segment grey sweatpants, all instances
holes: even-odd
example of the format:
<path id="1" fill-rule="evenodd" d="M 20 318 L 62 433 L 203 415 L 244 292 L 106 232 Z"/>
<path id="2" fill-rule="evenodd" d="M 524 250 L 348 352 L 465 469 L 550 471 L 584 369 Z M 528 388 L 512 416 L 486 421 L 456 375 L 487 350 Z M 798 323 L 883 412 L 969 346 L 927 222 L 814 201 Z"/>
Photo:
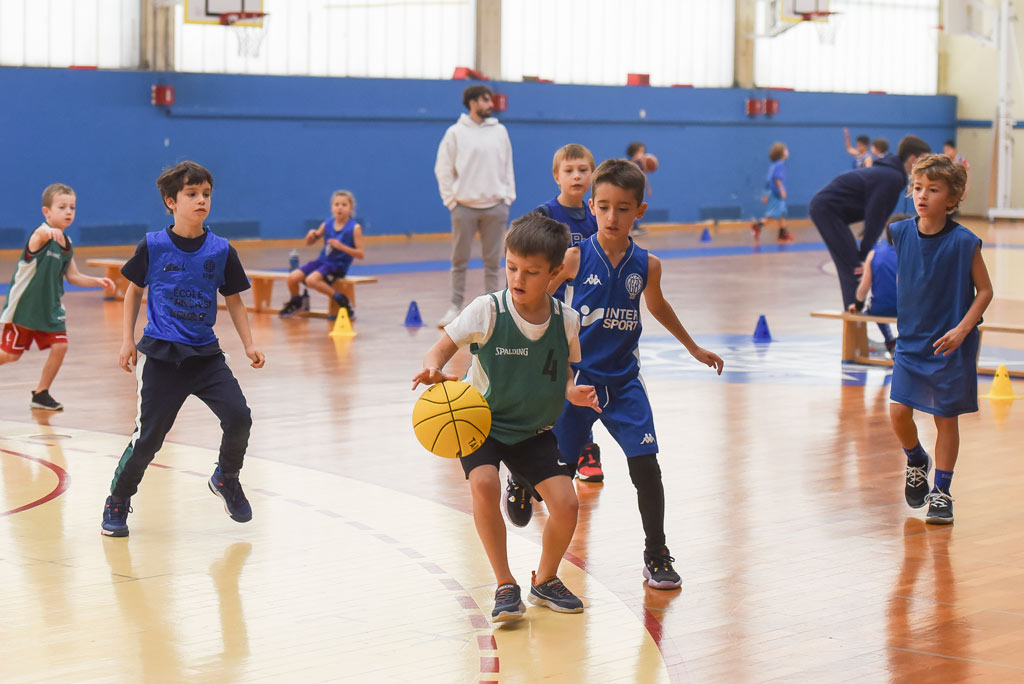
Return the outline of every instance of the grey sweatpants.
<path id="1" fill-rule="evenodd" d="M 461 308 L 465 299 L 465 285 L 467 268 L 470 257 L 473 236 L 479 231 L 482 248 L 482 258 L 484 266 L 484 293 L 496 292 L 500 287 L 500 263 L 503 252 L 503 242 L 509 214 L 509 207 L 504 202 L 497 205 L 486 209 L 477 209 L 459 205 L 451 210 L 452 226 L 451 289 L 451 302 L 453 306 Z"/>

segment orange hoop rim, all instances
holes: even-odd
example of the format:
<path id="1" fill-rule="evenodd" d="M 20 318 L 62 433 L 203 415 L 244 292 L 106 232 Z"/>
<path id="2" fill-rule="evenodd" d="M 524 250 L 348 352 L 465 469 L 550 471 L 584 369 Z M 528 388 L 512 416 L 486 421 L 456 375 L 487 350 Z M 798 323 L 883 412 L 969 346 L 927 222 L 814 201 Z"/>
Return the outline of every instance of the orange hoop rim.
<path id="1" fill-rule="evenodd" d="M 262 12 L 228 12 L 226 13 L 222 13 L 219 17 L 220 24 L 229 26 L 241 21 L 252 19 L 261 19 L 269 15 L 268 13 Z"/>

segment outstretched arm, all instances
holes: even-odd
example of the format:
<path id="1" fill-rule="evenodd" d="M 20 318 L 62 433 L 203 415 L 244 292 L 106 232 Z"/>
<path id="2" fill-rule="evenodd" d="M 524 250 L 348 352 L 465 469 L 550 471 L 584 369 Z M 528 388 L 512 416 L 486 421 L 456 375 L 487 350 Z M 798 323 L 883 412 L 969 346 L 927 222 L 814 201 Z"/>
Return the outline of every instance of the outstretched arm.
<path id="1" fill-rule="evenodd" d="M 844 128 L 843 130 L 845 146 L 847 153 L 852 156 L 856 157 L 858 154 L 857 150 L 852 146 L 849 132 L 848 128 Z"/>
<path id="2" fill-rule="evenodd" d="M 44 225 L 36 229 L 32 234 L 28 242 L 28 251 L 34 253 L 40 251 L 51 239 L 57 241 L 61 247 L 67 247 L 67 242 L 64 234 L 61 230 Z"/>
<path id="3" fill-rule="evenodd" d="M 960 346 L 964 339 L 978 323 L 993 298 L 993 289 L 988 271 L 981 254 L 980 244 L 973 258 L 971 269 L 971 276 L 976 292 L 974 301 L 968 311 L 958 325 L 949 331 L 933 344 L 935 350 L 934 354 L 947 356 Z"/>
<path id="4" fill-rule="evenodd" d="M 577 275 L 579 266 L 580 255 L 580 251 L 579 247 L 571 247 L 566 251 L 561 270 L 555 274 L 548 285 L 547 292 L 550 294 L 554 294 L 563 282 L 573 279 Z"/>
<path id="5" fill-rule="evenodd" d="M 248 313 L 239 293 L 225 297 L 226 307 L 236 330 L 244 347 L 246 355 L 251 361 L 252 368 L 262 368 L 265 363 L 265 355 L 255 347 L 249 323 Z"/>
<path id="6" fill-rule="evenodd" d="M 105 277 L 94 277 L 83 274 L 79 271 L 73 258 L 72 258 L 67 269 L 66 276 L 68 282 L 74 285 L 82 287 L 103 287 L 107 294 L 112 295 L 115 293 L 116 289 L 115 283 L 109 278 Z"/>
<path id="7" fill-rule="evenodd" d="M 458 380 L 457 376 L 443 372 L 444 367 L 457 352 L 458 347 L 445 331 L 439 340 L 428 351 L 424 358 L 423 367 L 412 379 L 412 389 L 416 389 L 419 384 L 432 385 L 445 380 Z"/>
<path id="8" fill-rule="evenodd" d="M 665 327 L 676 339 L 680 341 L 693 357 L 702 363 L 717 370 L 718 375 L 722 373 L 724 362 L 719 356 L 697 345 L 686 330 L 678 318 L 673 308 L 664 297 L 660 284 L 662 269 L 660 261 L 653 255 L 649 255 L 648 276 L 647 286 L 644 291 L 645 302 L 649 311 L 661 325 Z"/>

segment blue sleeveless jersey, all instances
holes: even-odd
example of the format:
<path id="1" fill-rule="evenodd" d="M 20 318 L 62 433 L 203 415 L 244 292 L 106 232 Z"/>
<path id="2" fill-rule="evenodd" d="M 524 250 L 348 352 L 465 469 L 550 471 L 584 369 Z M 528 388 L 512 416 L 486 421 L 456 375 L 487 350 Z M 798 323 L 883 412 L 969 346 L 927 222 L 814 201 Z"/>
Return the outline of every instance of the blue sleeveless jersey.
<path id="1" fill-rule="evenodd" d="M 959 347 L 947 356 L 936 356 L 932 345 L 947 332 L 958 325 L 974 301 L 975 288 L 971 275 L 971 264 L 982 241 L 970 231 L 949 219 L 946 230 L 934 236 L 919 235 L 916 219 L 910 219 L 890 225 L 898 260 L 899 284 L 897 291 L 898 335 L 890 397 L 895 401 L 932 414 L 947 417 L 977 411 L 977 356 L 980 335 L 976 326 Z"/>
<path id="2" fill-rule="evenodd" d="M 324 221 L 325 229 L 323 239 L 323 248 L 319 257 L 320 261 L 329 262 L 337 267 L 347 269 L 353 260 L 352 255 L 332 247 L 328 244 L 328 240 L 334 239 L 351 248 L 355 248 L 354 239 L 354 229 L 357 222 L 354 218 L 350 218 L 339 231 L 335 229 L 335 220 L 332 216 Z"/>
<path id="3" fill-rule="evenodd" d="M 548 209 L 550 218 L 569 225 L 572 239 L 570 246 L 575 246 L 597 232 L 597 224 L 596 219 L 585 202 L 582 208 L 586 216 L 583 220 L 572 218 L 564 206 L 559 203 L 556 197 L 544 204 Z"/>
<path id="4" fill-rule="evenodd" d="M 206 240 L 197 252 L 184 252 L 174 245 L 166 231 L 151 232 L 146 235 L 149 265 L 146 277 L 148 322 L 143 335 L 153 338 L 198 347 L 217 341 L 213 328 L 217 314 L 217 290 L 225 281 L 224 271 L 229 251 L 229 242 L 207 230 Z"/>
<path id="5" fill-rule="evenodd" d="M 640 309 L 640 296 L 646 287 L 648 275 L 648 252 L 636 245 L 631 238 L 629 247 L 617 267 L 613 269 L 595 235 L 580 243 L 580 260 L 578 272 L 566 289 L 565 303 L 578 311 L 581 317 L 580 341 L 582 361 L 574 366 L 585 373 L 588 381 L 601 385 L 620 386 L 639 375 L 639 360 L 638 343 L 641 332 Z"/>
<path id="6" fill-rule="evenodd" d="M 872 297 L 870 307 L 870 314 L 884 316 L 896 316 L 897 310 L 897 254 L 895 248 L 883 237 L 876 245 L 871 263 L 872 276 L 871 281 L 871 287 Z"/>

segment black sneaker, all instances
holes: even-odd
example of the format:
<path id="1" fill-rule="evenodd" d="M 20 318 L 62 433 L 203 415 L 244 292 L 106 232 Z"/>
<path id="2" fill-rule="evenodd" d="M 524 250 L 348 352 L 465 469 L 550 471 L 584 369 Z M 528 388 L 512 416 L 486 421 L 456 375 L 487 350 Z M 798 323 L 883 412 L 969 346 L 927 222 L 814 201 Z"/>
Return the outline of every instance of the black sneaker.
<path id="1" fill-rule="evenodd" d="M 498 587 L 495 594 L 495 604 L 492 613 L 492 620 L 495 622 L 504 622 L 510 620 L 517 619 L 523 616 L 526 608 L 521 599 L 521 590 L 519 586 L 515 584 L 505 584 Z"/>
<path id="2" fill-rule="evenodd" d="M 252 509 L 241 487 L 237 473 L 230 475 L 222 473 L 218 464 L 208 484 L 211 491 L 223 500 L 225 510 L 232 519 L 239 523 L 249 522 L 252 518 Z"/>
<path id="3" fill-rule="evenodd" d="M 926 523 L 945 525 L 954 523 L 953 511 L 953 499 L 948 493 L 936 490 L 928 494 L 926 498 L 928 505 L 928 510 L 925 519 Z"/>
<path id="4" fill-rule="evenodd" d="M 933 463 L 931 456 L 926 454 L 927 458 L 927 464 L 917 467 L 907 464 L 905 472 L 905 499 L 909 506 L 913 508 L 920 508 L 924 506 L 930 491 L 928 481 L 929 474 L 932 469 Z"/>
<path id="5" fill-rule="evenodd" d="M 63 409 L 63 405 L 52 398 L 47 388 L 39 392 L 31 391 L 32 398 L 30 404 L 31 408 L 52 411 L 59 411 Z"/>
<path id="6" fill-rule="evenodd" d="M 533 508 L 531 496 L 526 488 L 516 483 L 510 475 L 507 481 L 507 490 L 505 504 L 507 514 L 510 522 L 517 527 L 526 527 L 532 518 Z"/>
<path id="7" fill-rule="evenodd" d="M 594 483 L 599 483 L 603 481 L 604 477 L 601 464 L 600 447 L 595 443 L 590 443 L 584 447 L 579 458 L 577 466 L 577 477 L 581 480 Z"/>
<path id="8" fill-rule="evenodd" d="M 672 564 L 675 559 L 669 555 L 667 547 L 663 546 L 656 551 L 644 551 L 644 566 L 643 575 L 647 580 L 648 585 L 653 588 L 667 590 L 681 587 L 681 577 L 673 568 Z"/>
<path id="9" fill-rule="evenodd" d="M 292 317 L 302 310 L 302 300 L 301 296 L 294 296 L 284 306 L 279 313 L 279 317 L 284 318 Z"/>
<path id="10" fill-rule="evenodd" d="M 571 592 L 556 576 L 538 585 L 531 582 L 531 589 L 528 600 L 535 605 L 545 606 L 557 612 L 566 613 L 578 613 L 583 612 L 584 608 L 582 601 Z M 537 573 L 533 572 L 533 580 L 535 581 Z"/>
<path id="11" fill-rule="evenodd" d="M 307 312 L 310 311 L 310 298 L 308 290 L 304 290 L 300 298 L 300 310 Z"/>
<path id="12" fill-rule="evenodd" d="M 105 503 L 101 532 L 103 535 L 115 537 L 128 537 L 129 531 L 126 520 L 128 515 L 131 511 L 130 502 L 130 498 L 120 503 L 115 503 L 112 496 L 108 496 Z"/>

